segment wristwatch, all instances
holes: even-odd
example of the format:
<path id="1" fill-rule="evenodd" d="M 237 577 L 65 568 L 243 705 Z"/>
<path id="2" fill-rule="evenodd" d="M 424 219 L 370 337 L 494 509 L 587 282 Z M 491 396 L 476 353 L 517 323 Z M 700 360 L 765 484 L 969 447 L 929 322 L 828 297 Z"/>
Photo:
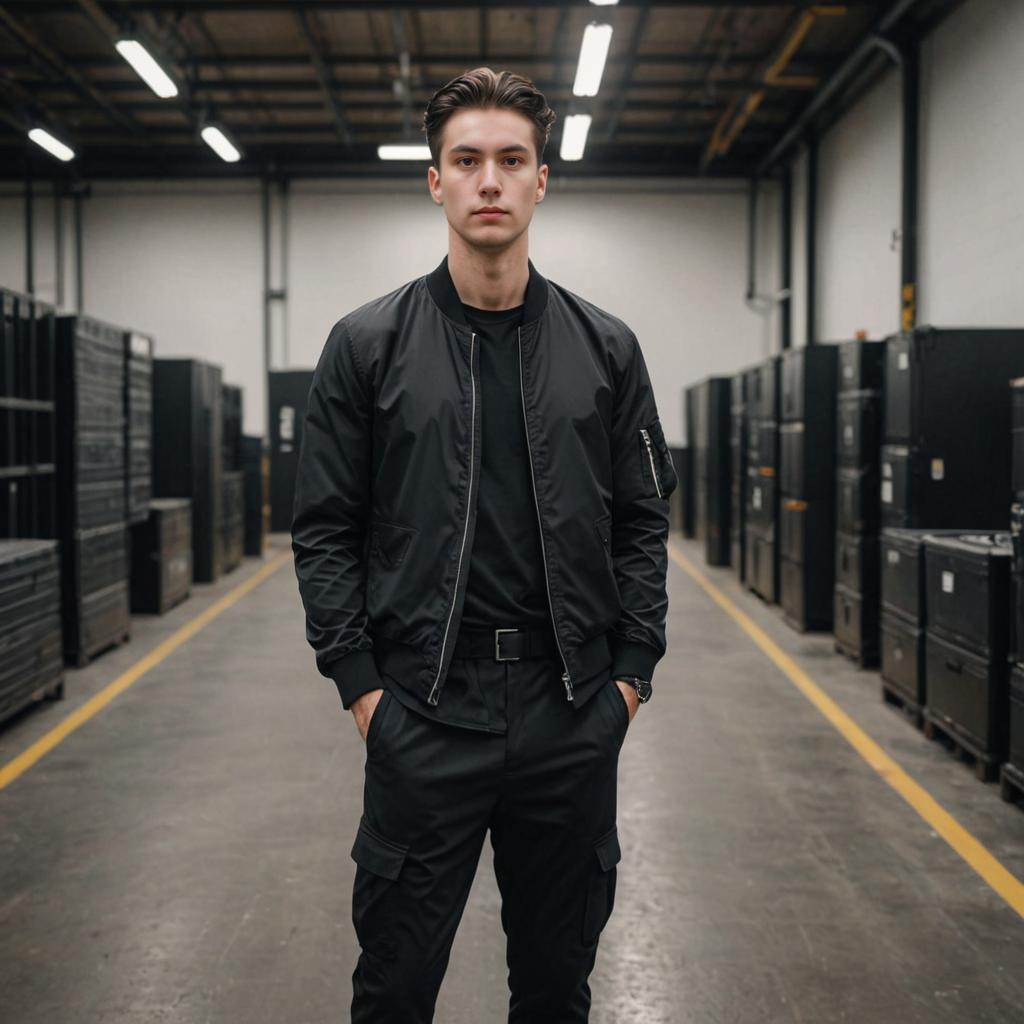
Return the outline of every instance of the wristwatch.
<path id="1" fill-rule="evenodd" d="M 652 683 L 638 676 L 618 676 L 615 680 L 627 683 L 635 689 L 640 703 L 645 703 L 649 701 L 652 695 L 653 691 Z"/>

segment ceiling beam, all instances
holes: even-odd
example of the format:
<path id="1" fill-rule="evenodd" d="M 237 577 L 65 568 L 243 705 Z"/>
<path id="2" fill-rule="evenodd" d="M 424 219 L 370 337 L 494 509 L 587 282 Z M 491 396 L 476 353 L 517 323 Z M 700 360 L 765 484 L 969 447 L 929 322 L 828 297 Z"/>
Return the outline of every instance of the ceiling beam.
<path id="1" fill-rule="evenodd" d="M 300 32 L 308 48 L 318 84 L 333 120 L 338 137 L 346 147 L 352 147 L 352 140 L 343 106 L 336 93 L 336 83 L 322 56 L 319 45 L 312 32 L 307 11 L 301 6 L 294 9 L 293 13 Z"/>
<path id="2" fill-rule="evenodd" d="M 309 66 L 309 56 L 297 54 L 258 54 L 195 55 L 189 59 L 200 69 L 231 67 L 266 67 L 302 69 Z M 666 64 L 702 67 L 717 58 L 715 54 L 708 53 L 648 52 L 641 54 L 608 54 L 606 67 Z M 480 54 L 471 51 L 431 53 L 424 52 L 423 42 L 418 41 L 417 55 L 411 58 L 412 63 L 421 66 L 480 63 Z M 393 56 L 371 55 L 324 56 L 324 63 L 333 68 L 393 66 L 397 61 Z M 118 56 L 65 56 L 65 63 L 78 70 L 108 70 L 123 67 L 123 61 Z M 495 67 L 552 62 L 556 57 L 521 53 L 491 53 L 488 58 Z M 801 51 L 792 62 L 799 65 L 817 65 L 834 63 L 839 55 L 835 51 Z M 770 50 L 730 54 L 730 63 L 738 65 L 761 65 L 770 55 Z M 33 67 L 31 61 L 18 55 L 5 55 L 5 66 L 18 70 Z"/>
<path id="3" fill-rule="evenodd" d="M 95 86 L 67 64 L 59 54 L 35 35 L 29 28 L 16 18 L 4 7 L 0 6 L 0 25 L 54 71 L 68 82 L 81 94 L 102 110 L 110 120 L 126 129 L 139 138 L 144 137 L 144 133 L 135 121 L 116 108 Z M 35 86 L 29 86 L 34 93 Z"/>
<path id="4" fill-rule="evenodd" d="M 131 14 L 156 12 L 174 14 L 229 12 L 233 13 L 264 12 L 291 13 L 294 9 L 294 0 L 132 0 L 124 6 Z M 480 0 L 303 0 L 307 10 L 332 12 L 362 10 L 387 11 L 397 8 L 402 9 L 435 10 L 476 9 L 482 6 Z M 669 8 L 756 8 L 780 6 L 779 0 L 657 0 L 657 6 Z M 7 5 L 13 10 L 44 13 L 68 13 L 76 8 L 75 0 L 8 0 Z M 561 7 L 564 0 L 516 0 L 514 6 L 521 8 L 548 8 Z M 785 5 L 792 10 L 816 7 L 814 0 L 799 0 Z M 652 0 L 620 0 L 619 7 L 647 6 Z M 848 0 L 849 6 L 877 6 L 877 0 Z"/>

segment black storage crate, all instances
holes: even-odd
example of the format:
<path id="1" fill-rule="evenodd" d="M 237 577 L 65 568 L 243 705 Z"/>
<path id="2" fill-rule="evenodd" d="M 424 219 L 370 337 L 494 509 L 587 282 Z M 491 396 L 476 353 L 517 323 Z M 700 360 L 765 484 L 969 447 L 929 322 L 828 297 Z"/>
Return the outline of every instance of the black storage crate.
<path id="1" fill-rule="evenodd" d="M 827 451 L 834 451 L 835 398 L 837 386 L 837 345 L 813 345 L 789 350 L 782 355 L 781 371 L 782 391 L 780 417 L 783 422 L 805 422 L 808 426 L 808 431 L 816 434 L 820 427 L 828 432 Z"/>
<path id="2" fill-rule="evenodd" d="M 926 536 L 924 540 L 925 586 L 927 613 L 927 627 L 930 632 L 971 652 L 998 661 L 1005 661 L 1008 653 L 1011 549 L 1009 533 L 953 536 Z"/>
<path id="3" fill-rule="evenodd" d="M 270 510 L 269 497 L 269 454 L 262 437 L 254 436 L 242 436 L 242 452 L 245 496 L 245 526 L 244 555 L 262 557 L 269 531 Z M 679 462 L 676 456 L 677 449 L 672 453 L 678 471 Z"/>
<path id="4" fill-rule="evenodd" d="M 748 414 L 751 418 L 777 422 L 780 418 L 780 405 L 781 389 L 780 384 L 781 356 L 772 356 L 748 371 L 747 398 Z"/>
<path id="5" fill-rule="evenodd" d="M 773 534 L 779 517 L 779 500 L 776 480 L 774 476 L 766 475 L 762 469 L 751 468 L 748 473 L 746 520 L 748 524 L 764 532 Z"/>
<path id="6" fill-rule="evenodd" d="M 162 614 L 189 596 L 192 584 L 191 502 L 186 498 L 152 499 L 147 520 L 132 527 L 131 592 L 131 610 L 138 613 Z"/>
<path id="7" fill-rule="evenodd" d="M 856 593 L 870 597 L 875 605 L 879 603 L 880 572 L 879 557 L 879 537 L 874 534 L 851 534 L 836 532 L 835 573 L 836 584 Z"/>
<path id="8" fill-rule="evenodd" d="M 773 536 L 770 532 L 765 532 L 749 525 L 746 531 L 747 573 L 747 586 L 767 601 L 775 604 L 779 598 L 779 559 Z"/>
<path id="9" fill-rule="evenodd" d="M 152 380 L 153 338 L 137 332 L 125 332 L 124 339 L 126 366 L 124 397 L 125 418 L 126 482 L 126 515 L 130 524 L 147 519 L 152 489 Z"/>
<path id="10" fill-rule="evenodd" d="M 871 465 L 854 469 L 843 466 L 836 470 L 836 526 L 846 534 L 877 534 L 879 527 L 879 467 Z"/>
<path id="11" fill-rule="evenodd" d="M 711 565 L 728 565 L 730 556 L 731 506 L 730 461 L 730 410 L 731 384 L 728 377 L 711 377 L 697 387 L 695 415 L 696 443 L 695 450 L 697 539 L 704 542 L 706 562 Z"/>
<path id="12" fill-rule="evenodd" d="M 828 578 L 830 587 L 833 575 L 834 525 L 831 503 L 822 501 L 805 501 L 801 499 L 783 498 L 780 507 L 780 554 L 783 558 L 815 565 L 813 570 Z M 828 566 L 821 564 L 828 558 Z"/>
<path id="13" fill-rule="evenodd" d="M 868 465 L 874 465 L 878 462 L 881 438 L 881 421 L 882 399 L 880 392 L 868 391 L 841 392 L 837 397 L 837 457 L 841 465 L 859 468 Z"/>
<path id="14" fill-rule="evenodd" d="M 833 630 L 837 644 L 843 652 L 858 659 L 863 665 L 876 663 L 879 656 L 879 638 L 880 618 L 878 599 L 873 600 L 847 587 L 837 584 L 834 589 L 833 610 Z"/>
<path id="15" fill-rule="evenodd" d="M 838 390 L 842 392 L 867 390 L 872 391 L 882 391 L 884 380 L 886 345 L 884 341 L 855 341 L 842 342 L 838 346 Z"/>
<path id="16" fill-rule="evenodd" d="M 294 501 L 295 479 L 313 371 L 274 371 L 269 374 L 269 395 L 271 434 L 271 528 L 275 531 L 290 531 Z M 694 446 L 695 433 L 688 433 L 689 443 Z"/>
<path id="17" fill-rule="evenodd" d="M 233 570 L 242 560 L 244 548 L 245 514 L 244 485 L 244 474 L 240 470 L 225 472 L 223 478 L 223 556 L 225 573 Z"/>
<path id="18" fill-rule="evenodd" d="M 1009 684 L 1009 727 L 1008 762 L 1020 773 L 1024 773 L 1024 666 L 1016 665 L 1011 668 Z"/>
<path id="19" fill-rule="evenodd" d="M 830 561 L 828 571 L 823 571 L 813 562 L 796 562 L 783 557 L 780 561 L 780 601 L 787 623 L 800 630 L 831 629 L 833 614 L 833 590 L 834 584 Z"/>
<path id="20" fill-rule="evenodd" d="M 63 654 L 68 663 L 81 667 L 99 652 L 130 637 L 126 524 L 127 478 L 125 407 L 126 363 L 123 329 L 82 315 L 57 317 L 56 369 L 58 526 L 62 568 Z"/>
<path id="21" fill-rule="evenodd" d="M 888 447 L 882 458 L 890 461 L 890 475 L 882 475 L 884 520 L 887 525 L 932 527 L 983 526 L 1004 521 L 1011 494 L 1011 395 L 1008 381 L 1024 373 L 1024 329 L 938 329 L 925 327 L 889 339 L 887 347 L 885 437 Z"/>
<path id="22" fill-rule="evenodd" d="M 0 540 L 0 721 L 4 720 L 45 694 L 63 696 L 63 668 L 60 605 L 61 600 L 58 546 L 56 540 Z"/>
<path id="23" fill-rule="evenodd" d="M 212 582 L 223 573 L 222 502 L 223 498 L 221 382 L 221 367 L 191 359 L 155 359 L 154 365 L 154 494 L 158 497 L 188 497 L 192 503 L 193 581 Z"/>
<path id="24" fill-rule="evenodd" d="M 0 288 L 0 538 L 52 538 L 56 535 L 55 381 L 55 317 L 53 307 L 16 292 Z"/>
<path id="25" fill-rule="evenodd" d="M 780 463 L 779 440 L 779 426 L 776 421 L 747 418 L 748 442 L 748 465 L 767 471 L 776 472 Z"/>
<path id="26" fill-rule="evenodd" d="M 1011 481 L 1012 491 L 1015 497 L 1024 498 L 1024 378 L 1015 378 L 1011 384 L 1011 399 L 1012 407 L 1011 412 L 1012 434 L 1011 446 L 1012 456 Z"/>
<path id="27" fill-rule="evenodd" d="M 926 684 L 924 654 L 924 629 L 883 607 L 880 626 L 881 672 L 884 687 L 892 692 L 906 705 L 916 712 L 926 704 Z"/>
<path id="28" fill-rule="evenodd" d="M 885 528 L 881 535 L 881 597 L 884 608 L 903 617 L 911 623 L 922 628 L 927 624 L 925 575 L 924 538 L 929 535 L 939 537 L 962 535 L 966 530 L 917 530 L 897 528 Z"/>
<path id="29" fill-rule="evenodd" d="M 824 426 L 814 427 L 800 422 L 783 424 L 780 428 L 781 493 L 785 496 L 826 501 L 831 507 L 834 500 L 836 455 L 834 449 L 835 427 L 828 428 Z"/>
<path id="30" fill-rule="evenodd" d="M 243 416 L 243 397 L 241 388 L 234 385 L 222 384 L 222 414 L 223 418 L 222 439 L 223 454 L 222 459 L 223 471 L 240 471 L 242 467 L 242 449 L 241 445 Z"/>
<path id="31" fill-rule="evenodd" d="M 980 656 L 933 633 L 929 626 L 925 641 L 927 705 L 925 715 L 927 722 L 935 725 L 975 756 L 980 764 L 990 770 L 1002 763 L 1006 755 L 1009 719 L 1007 682 L 1008 666 L 1007 661 Z"/>

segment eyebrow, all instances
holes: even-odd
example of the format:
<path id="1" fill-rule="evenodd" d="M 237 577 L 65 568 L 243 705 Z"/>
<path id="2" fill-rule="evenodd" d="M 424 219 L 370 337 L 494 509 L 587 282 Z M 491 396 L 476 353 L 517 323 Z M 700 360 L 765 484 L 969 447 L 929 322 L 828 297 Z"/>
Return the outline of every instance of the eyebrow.
<path id="1" fill-rule="evenodd" d="M 472 153 L 477 154 L 483 152 L 479 148 L 466 144 L 461 144 L 450 147 L 450 153 Z M 499 153 L 522 152 L 528 153 L 529 149 L 525 145 L 519 144 L 510 144 L 498 150 Z"/>

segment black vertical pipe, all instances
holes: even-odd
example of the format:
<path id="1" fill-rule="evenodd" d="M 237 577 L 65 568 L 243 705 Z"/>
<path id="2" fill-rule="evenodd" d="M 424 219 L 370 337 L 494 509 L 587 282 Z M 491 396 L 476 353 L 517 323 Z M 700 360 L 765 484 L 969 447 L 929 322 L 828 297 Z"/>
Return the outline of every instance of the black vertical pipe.
<path id="1" fill-rule="evenodd" d="M 28 295 L 34 295 L 34 244 L 33 207 L 33 186 L 31 166 L 31 151 L 26 147 L 24 167 L 24 225 L 25 247 L 25 290 Z"/>
<path id="2" fill-rule="evenodd" d="M 750 179 L 748 207 L 748 238 L 747 242 L 748 250 L 747 286 L 746 297 L 748 301 L 753 299 L 756 293 L 756 252 L 757 236 L 756 229 L 759 180 L 755 177 Z"/>
<path id="3" fill-rule="evenodd" d="M 55 306 L 63 307 L 65 282 L 64 271 L 64 245 L 63 200 L 60 180 L 54 180 L 54 255 L 55 277 Z"/>
<path id="4" fill-rule="evenodd" d="M 265 176 L 262 181 L 262 233 L 263 255 L 263 345 L 265 388 L 265 436 L 269 439 L 273 436 L 270 419 L 271 328 L 270 310 L 271 272 L 270 246 L 271 238 L 270 213 L 270 181 Z"/>
<path id="5" fill-rule="evenodd" d="M 781 287 L 783 294 L 781 302 L 781 348 L 788 351 L 792 343 L 791 307 L 792 267 L 792 165 L 787 163 L 781 182 L 781 229 L 780 233 L 781 245 Z"/>
<path id="6" fill-rule="evenodd" d="M 816 208 L 818 177 L 818 138 L 813 132 L 808 138 L 807 147 L 806 221 L 805 229 L 806 233 L 806 343 L 809 347 L 816 342 Z"/>
<path id="7" fill-rule="evenodd" d="M 918 236 L 919 104 L 920 80 L 919 57 L 919 40 L 910 38 L 901 46 L 902 60 L 902 226 L 901 267 L 901 306 L 900 317 L 901 331 L 912 331 L 916 325 L 919 300 L 917 276 Z"/>
<path id="8" fill-rule="evenodd" d="M 81 314 L 84 309 L 84 281 L 83 258 L 83 220 L 82 195 L 80 191 L 76 191 L 74 195 L 75 262 L 76 286 L 76 303 L 75 308 L 77 313 Z"/>

